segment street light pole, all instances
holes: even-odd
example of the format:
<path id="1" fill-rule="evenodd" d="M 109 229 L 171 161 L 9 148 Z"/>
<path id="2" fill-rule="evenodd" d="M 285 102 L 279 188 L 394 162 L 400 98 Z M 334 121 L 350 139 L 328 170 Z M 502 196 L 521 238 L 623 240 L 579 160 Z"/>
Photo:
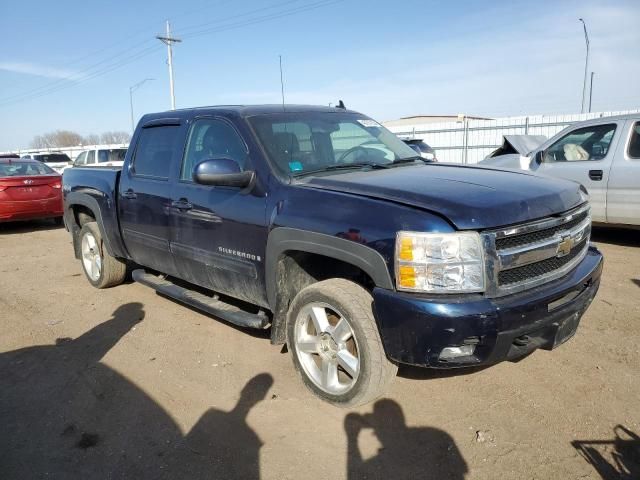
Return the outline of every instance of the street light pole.
<path id="1" fill-rule="evenodd" d="M 585 21 L 581 18 L 579 20 L 583 25 L 586 47 L 586 53 L 584 74 L 583 87 L 582 100 L 581 109 L 581 113 L 584 113 L 585 107 L 586 94 L 587 82 L 588 69 L 589 57 L 590 44 Z"/>
<path id="2" fill-rule="evenodd" d="M 173 72 L 172 53 L 172 44 L 175 43 L 181 42 L 182 40 L 171 36 L 170 24 L 168 20 L 166 22 L 166 36 L 156 36 L 156 38 L 162 42 L 167 45 L 168 53 L 168 62 L 170 87 L 171 107 L 172 110 L 175 110 L 174 78 Z"/>
<path id="3" fill-rule="evenodd" d="M 590 78 L 589 98 L 589 106 L 588 110 L 590 114 L 591 113 L 592 107 L 592 101 L 593 87 L 593 83 L 595 71 L 594 73 L 592 70 Z"/>
<path id="4" fill-rule="evenodd" d="M 131 131 L 132 135 L 133 135 L 135 128 L 134 114 L 133 103 L 133 92 L 135 91 L 148 81 L 155 80 L 152 78 L 146 78 L 132 86 L 129 87 L 130 93 L 130 104 L 131 126 Z"/>

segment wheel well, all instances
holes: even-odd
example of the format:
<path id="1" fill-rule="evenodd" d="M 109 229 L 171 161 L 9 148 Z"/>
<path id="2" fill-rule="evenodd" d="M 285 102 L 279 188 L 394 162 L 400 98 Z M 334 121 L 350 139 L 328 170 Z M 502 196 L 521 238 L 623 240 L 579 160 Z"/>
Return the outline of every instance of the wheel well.
<path id="1" fill-rule="evenodd" d="M 80 228 L 86 223 L 96 221 L 96 216 L 93 211 L 89 208 L 83 205 L 73 205 L 72 207 L 73 217 L 77 226 Z"/>
<path id="2" fill-rule="evenodd" d="M 346 262 L 324 255 L 299 251 L 285 251 L 280 256 L 277 262 L 276 281 L 276 303 L 272 328 L 271 341 L 275 344 L 281 344 L 286 342 L 286 315 L 290 304 L 299 291 L 310 285 L 317 282 L 333 278 L 343 278 L 358 284 L 370 292 L 376 286 L 371 277 L 360 268 Z"/>

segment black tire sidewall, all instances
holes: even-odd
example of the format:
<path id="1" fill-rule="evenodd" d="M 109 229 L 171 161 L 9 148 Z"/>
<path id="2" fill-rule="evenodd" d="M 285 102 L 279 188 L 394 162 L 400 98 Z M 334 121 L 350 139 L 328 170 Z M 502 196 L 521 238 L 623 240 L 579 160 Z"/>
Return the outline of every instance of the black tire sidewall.
<path id="1" fill-rule="evenodd" d="M 292 303 L 288 314 L 287 329 L 288 347 L 291 352 L 294 365 L 306 387 L 319 397 L 338 406 L 350 406 L 357 399 L 361 397 L 371 375 L 371 354 L 363 328 L 359 320 L 363 315 L 367 315 L 373 320 L 373 312 L 353 312 L 355 307 L 337 296 L 331 295 L 324 292 L 321 283 L 312 285 L 299 292 Z M 295 323 L 300 312 L 307 304 L 316 302 L 324 303 L 342 314 L 348 321 L 355 334 L 357 346 L 360 356 L 360 371 L 355 386 L 343 395 L 332 395 L 322 390 L 308 377 L 299 361 L 295 343 Z"/>

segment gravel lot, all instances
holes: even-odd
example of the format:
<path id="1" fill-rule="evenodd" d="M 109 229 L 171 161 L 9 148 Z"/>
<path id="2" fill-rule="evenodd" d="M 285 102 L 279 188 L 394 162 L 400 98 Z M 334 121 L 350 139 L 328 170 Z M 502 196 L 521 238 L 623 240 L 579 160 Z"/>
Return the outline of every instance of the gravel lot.
<path id="1" fill-rule="evenodd" d="M 504 363 L 490 368 L 452 375 L 404 367 L 386 399 L 353 411 L 340 410 L 316 400 L 299 382 L 288 354 L 269 344 L 267 336 L 237 329 L 155 294 L 152 290 L 134 283 L 99 292 L 90 286 L 73 256 L 70 237 L 65 230 L 43 222 L 0 226 L 0 478 L 238 478 L 297 479 L 301 478 L 560 479 L 640 478 L 640 232 L 597 229 L 593 237 L 605 254 L 606 264 L 600 291 L 573 339 L 553 352 L 539 351 L 517 363 Z"/>

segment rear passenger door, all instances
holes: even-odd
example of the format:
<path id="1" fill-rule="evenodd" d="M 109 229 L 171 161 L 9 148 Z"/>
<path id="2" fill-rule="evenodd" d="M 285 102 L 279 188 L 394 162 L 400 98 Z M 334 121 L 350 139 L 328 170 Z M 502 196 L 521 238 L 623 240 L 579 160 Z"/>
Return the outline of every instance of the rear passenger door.
<path id="1" fill-rule="evenodd" d="M 169 247 L 170 233 L 169 221 L 171 188 L 169 178 L 172 164 L 179 160 L 182 147 L 180 122 L 164 122 L 154 121 L 141 129 L 137 137 L 135 146 L 128 167 L 122 170 L 118 194 L 119 216 L 122 235 L 126 247 L 133 260 L 137 263 L 170 274 L 176 273 Z"/>
<path id="2" fill-rule="evenodd" d="M 631 119 L 627 121 L 619 148 L 617 149 L 609 177 L 607 193 L 607 222 L 640 226 L 640 121 Z"/>
<path id="3" fill-rule="evenodd" d="M 254 170 L 247 145 L 230 120 L 220 117 L 202 117 L 194 120 L 190 127 L 178 179 L 173 184 L 170 212 L 172 229 L 171 248 L 179 277 L 191 282 L 230 296 L 261 305 L 267 306 L 266 292 L 262 278 L 267 235 L 265 215 L 266 197 L 255 190 L 248 192 L 239 188 L 202 185 L 192 182 L 193 167 L 203 160 L 224 157 L 234 159 L 243 171 Z"/>
<path id="4" fill-rule="evenodd" d="M 575 181 L 585 186 L 589 192 L 593 220 L 599 222 L 606 222 L 606 197 L 607 185 L 611 163 L 619 137 L 620 126 L 615 122 L 590 125 L 572 130 L 545 149 L 542 163 L 536 172 L 539 173 Z"/>

